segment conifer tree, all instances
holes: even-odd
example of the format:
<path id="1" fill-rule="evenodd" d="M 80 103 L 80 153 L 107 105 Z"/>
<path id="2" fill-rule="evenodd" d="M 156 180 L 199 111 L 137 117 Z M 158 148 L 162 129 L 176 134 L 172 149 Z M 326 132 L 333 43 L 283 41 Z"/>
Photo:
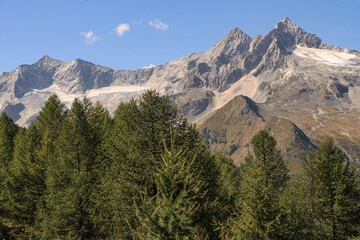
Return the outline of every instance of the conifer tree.
<path id="1" fill-rule="evenodd" d="M 303 174 L 295 176 L 285 189 L 281 197 L 280 203 L 282 207 L 283 213 L 283 218 L 281 230 L 283 239 L 291 239 L 295 240 L 310 239 L 315 239 L 316 233 L 315 222 L 314 224 L 312 213 L 313 200 L 310 196 L 317 190 L 317 186 L 310 187 L 306 181 Z"/>
<path id="2" fill-rule="evenodd" d="M 51 94 L 45 104 L 45 105 L 37 118 L 36 125 L 42 137 L 43 144 L 45 145 L 43 148 L 49 147 L 48 151 L 54 152 L 54 143 L 58 136 L 59 136 L 63 121 L 65 117 L 66 112 L 64 104 L 60 100 L 56 94 Z M 48 143 L 52 146 L 47 146 Z"/>
<path id="3" fill-rule="evenodd" d="M 108 161 L 106 173 L 103 177 L 101 187 L 103 200 L 98 200 L 103 203 L 98 209 L 99 220 L 108 223 L 108 231 L 118 238 L 130 238 L 132 233 L 129 229 L 129 224 L 134 228 L 138 227 L 140 223 L 138 218 L 132 214 L 135 210 L 133 202 L 140 199 L 139 193 L 146 190 L 150 196 L 156 196 L 157 190 L 154 181 L 153 170 L 159 167 L 161 156 L 164 152 L 164 147 L 170 147 L 170 135 L 171 129 L 175 129 L 177 136 L 174 145 L 185 148 L 191 159 L 196 153 L 197 157 L 192 167 L 193 172 L 199 171 L 199 176 L 205 183 L 203 187 L 208 190 L 207 198 L 216 199 L 215 193 L 217 188 L 217 171 L 214 159 L 202 144 L 200 136 L 195 127 L 187 123 L 178 112 L 176 107 L 168 97 L 162 97 L 154 91 L 148 91 L 143 94 L 138 101 L 133 100 L 126 104 L 120 104 L 114 115 L 114 121 L 107 147 Z M 197 221 L 202 221 L 203 225 L 207 225 L 207 229 L 212 229 L 212 222 L 204 219 L 206 214 L 204 209 L 200 208 Z"/>
<path id="4" fill-rule="evenodd" d="M 147 191 L 143 191 L 141 205 L 137 207 L 137 213 L 142 226 L 135 230 L 136 236 L 140 239 L 162 239 L 167 240 L 184 239 L 194 239 L 198 233 L 202 231 L 200 227 L 194 222 L 194 217 L 200 206 L 199 199 L 204 198 L 207 192 L 201 193 L 203 183 L 195 173 L 191 171 L 191 167 L 195 160 L 196 156 L 191 159 L 187 158 L 186 150 L 177 149 L 173 141 L 169 150 L 165 145 L 165 152 L 162 156 L 162 160 L 158 168 L 154 170 L 154 181 L 157 192 L 155 196 L 149 196 Z"/>
<path id="5" fill-rule="evenodd" d="M 94 189 L 99 179 L 99 151 L 99 147 L 103 142 L 102 130 L 108 115 L 107 111 L 98 104 L 95 108 L 88 98 L 85 98 L 81 101 L 75 98 L 70 111 L 63 125 L 62 131 L 56 143 L 56 149 L 57 159 L 48 171 L 46 204 L 48 211 L 43 227 L 44 231 L 43 238 L 54 238 L 58 236 L 69 238 L 88 239 L 96 236 L 96 233 L 91 215 L 91 210 L 93 206 L 91 198 Z"/>
<path id="6" fill-rule="evenodd" d="M 36 150 L 40 142 L 40 135 L 35 125 L 31 124 L 27 129 L 21 129 L 15 139 L 14 159 L 10 163 L 8 176 L 6 180 L 6 191 L 8 198 L 8 204 L 7 204 L 13 225 L 18 225 L 19 229 L 17 230 L 19 238 L 33 238 L 35 235 L 35 229 L 34 229 L 36 220 L 37 204 L 44 191 L 43 163 L 37 158 Z"/>
<path id="7" fill-rule="evenodd" d="M 239 197 L 239 190 L 241 179 L 240 171 L 235 165 L 233 161 L 230 157 L 226 157 L 219 153 L 215 153 L 215 160 L 219 174 L 219 181 L 218 179 L 219 190 L 217 194 L 218 202 L 217 206 L 219 215 L 218 217 L 218 224 L 221 229 L 223 229 L 225 224 L 229 218 L 233 215 L 234 210 L 236 207 L 236 202 Z"/>
<path id="8" fill-rule="evenodd" d="M 46 192 L 46 180 L 48 172 L 49 167 L 55 164 L 57 160 L 56 152 L 56 148 L 55 144 L 60 134 L 67 111 L 64 104 L 60 101 L 59 97 L 55 94 L 51 94 L 48 99 L 44 106 L 40 112 L 36 122 L 36 126 L 40 134 L 39 145 L 36 150 L 36 155 L 40 163 L 42 163 L 42 169 L 38 171 L 40 171 L 43 177 L 42 180 L 43 188 L 42 196 Z M 47 221 L 45 218 L 46 214 L 47 208 L 45 204 L 45 200 L 43 196 L 40 197 L 37 206 L 37 222 L 38 234 L 42 235 L 41 224 Z"/>
<path id="9" fill-rule="evenodd" d="M 12 119 L 7 116 L 6 113 L 2 113 L 0 117 L 0 167 L 2 170 L 6 170 L 5 169 L 12 158 L 14 149 L 14 138 L 18 130 L 18 128 L 16 124 L 12 121 Z"/>
<path id="10" fill-rule="evenodd" d="M 360 224 L 360 191 L 359 184 L 354 171 L 349 169 L 349 162 L 345 162 L 345 157 L 341 150 L 335 146 L 331 139 L 326 139 L 314 153 L 309 154 L 309 158 L 305 159 L 302 174 L 302 183 L 305 190 L 299 198 L 298 202 L 305 202 L 307 206 L 301 206 L 304 212 L 301 214 L 305 215 L 307 229 L 306 230 L 312 234 L 311 239 L 346 239 L 351 237 L 358 236 Z"/>
<path id="11" fill-rule="evenodd" d="M 5 185 L 5 181 L 8 174 L 8 166 L 13 156 L 14 148 L 14 138 L 18 130 L 17 125 L 5 114 L 7 113 L 3 113 L 0 117 L 0 239 L 2 236 L 6 236 L 6 226 L 3 226 L 3 222 L 5 221 L 5 217 L 8 213 L 5 205 L 6 205 L 8 201 L 8 197 L 6 196 Z"/>
<path id="12" fill-rule="evenodd" d="M 45 210 L 42 197 L 46 189 L 45 183 L 47 167 L 54 162 L 55 154 L 55 148 L 54 143 L 59 134 L 65 114 L 65 107 L 54 93 L 51 95 L 37 118 L 37 122 L 30 125 L 28 129 L 20 133 L 16 142 L 14 159 L 11 163 L 12 167 L 10 173 L 7 186 L 10 199 L 12 206 L 14 218 L 20 224 L 24 224 L 25 230 L 28 234 L 38 234 L 39 230 L 39 223 L 42 214 L 38 214 Z"/>
<path id="13" fill-rule="evenodd" d="M 237 213 L 230 222 L 230 230 L 228 234 L 228 238 L 241 239 L 279 239 L 281 224 L 281 212 L 279 200 L 280 195 L 284 188 L 288 180 L 288 171 L 286 165 L 281 156 L 281 154 L 276 145 L 276 141 L 266 130 L 261 130 L 252 140 L 253 151 L 255 156 L 249 154 L 246 158 L 246 162 L 242 167 L 242 179 L 240 187 L 240 194 Z"/>

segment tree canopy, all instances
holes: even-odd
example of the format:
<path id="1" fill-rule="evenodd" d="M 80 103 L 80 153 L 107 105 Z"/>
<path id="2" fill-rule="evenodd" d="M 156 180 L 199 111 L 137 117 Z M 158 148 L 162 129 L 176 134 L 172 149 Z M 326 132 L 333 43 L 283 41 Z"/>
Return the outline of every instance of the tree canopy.
<path id="1" fill-rule="evenodd" d="M 253 137 L 250 151 L 243 163 L 236 166 L 232 159 L 220 153 L 212 154 L 206 147 L 195 125 L 188 123 L 171 100 L 155 91 L 146 91 L 139 99 L 120 104 L 112 116 L 99 102 L 93 103 L 86 97 L 80 99 L 76 98 L 68 110 L 55 94 L 51 95 L 36 120 L 25 128 L 18 127 L 5 113 L 0 116 L 0 239 L 202 239 L 356 239 L 360 230 L 360 191 L 358 179 L 342 151 L 328 138 L 303 161 L 303 167 L 300 173 L 289 178 L 286 162 L 274 138 L 267 130 L 262 130 Z"/>

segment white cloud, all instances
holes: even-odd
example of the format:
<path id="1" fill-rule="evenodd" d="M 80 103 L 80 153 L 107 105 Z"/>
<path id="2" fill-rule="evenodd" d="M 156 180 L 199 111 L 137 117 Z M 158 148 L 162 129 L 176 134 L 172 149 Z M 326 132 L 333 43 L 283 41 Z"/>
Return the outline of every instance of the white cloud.
<path id="1" fill-rule="evenodd" d="M 149 21 L 149 25 L 158 29 L 163 30 L 167 30 L 168 28 L 168 24 L 160 21 L 160 19 L 154 19 L 153 21 Z"/>
<path id="2" fill-rule="evenodd" d="M 157 65 L 151 64 L 149 66 L 145 66 L 141 69 L 146 69 L 155 67 Z"/>
<path id="3" fill-rule="evenodd" d="M 130 30 L 130 25 L 126 23 L 120 23 L 122 24 L 118 24 L 118 25 L 115 29 L 117 33 L 120 37 L 126 32 L 129 32 Z"/>
<path id="4" fill-rule="evenodd" d="M 85 40 L 88 45 L 89 44 L 90 44 L 99 40 L 101 40 L 101 37 L 94 35 L 93 31 L 91 30 L 88 32 L 83 32 L 79 34 L 85 37 Z"/>

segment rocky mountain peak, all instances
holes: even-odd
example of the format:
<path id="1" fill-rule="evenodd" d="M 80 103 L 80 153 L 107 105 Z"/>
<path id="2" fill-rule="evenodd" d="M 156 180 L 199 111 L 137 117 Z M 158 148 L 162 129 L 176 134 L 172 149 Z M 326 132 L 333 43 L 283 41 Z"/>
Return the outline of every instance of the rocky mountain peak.
<path id="1" fill-rule="evenodd" d="M 287 16 L 281 20 L 272 31 L 269 32 L 268 36 L 272 38 L 276 38 L 278 41 L 280 49 L 285 52 L 294 47 L 298 45 L 311 48 L 329 48 L 319 37 L 314 34 L 308 33 L 297 25 L 292 22 Z"/>
<path id="2" fill-rule="evenodd" d="M 33 67 L 35 67 L 35 69 L 46 69 L 50 71 L 54 71 L 55 69 L 56 68 L 60 66 L 63 62 L 52 58 L 46 55 L 40 59 L 34 64 L 33 63 Z"/>
<path id="3" fill-rule="evenodd" d="M 83 65 L 95 65 L 92 63 L 78 58 L 74 60 L 74 64 Z"/>
<path id="4" fill-rule="evenodd" d="M 281 31 L 291 32 L 295 34 L 298 33 L 299 33 L 300 27 L 292 22 L 291 21 L 288 17 L 284 17 L 280 22 L 276 24 L 275 29 L 277 29 Z"/>
<path id="5" fill-rule="evenodd" d="M 232 30 L 227 34 L 225 38 L 230 40 L 241 39 L 246 40 L 250 38 L 251 39 L 247 34 L 243 32 L 240 28 L 236 27 L 236 28 Z"/>
<path id="6" fill-rule="evenodd" d="M 61 63 L 61 61 L 54 59 L 46 55 L 45 56 L 38 60 L 36 64 L 55 64 L 53 63 L 57 64 Z"/>
<path id="7" fill-rule="evenodd" d="M 239 28 L 236 28 L 232 30 L 212 47 L 208 52 L 208 56 L 212 59 L 216 59 L 216 61 L 221 60 L 220 62 L 224 62 L 222 60 L 226 61 L 225 62 L 229 61 L 229 58 L 234 58 L 234 56 L 242 55 L 243 53 L 247 51 L 252 40 L 251 37 L 246 34 Z"/>
<path id="8" fill-rule="evenodd" d="M 289 17 L 286 17 L 282 19 L 281 18 L 280 22 L 287 23 L 289 23 L 290 22 L 291 24 L 291 21 Z"/>

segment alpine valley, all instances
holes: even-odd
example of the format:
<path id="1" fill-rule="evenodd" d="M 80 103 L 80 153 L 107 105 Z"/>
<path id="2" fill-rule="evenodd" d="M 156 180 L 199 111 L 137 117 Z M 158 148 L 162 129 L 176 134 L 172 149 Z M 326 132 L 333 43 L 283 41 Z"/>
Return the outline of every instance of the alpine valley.
<path id="1" fill-rule="evenodd" d="M 56 93 L 65 104 L 69 106 L 74 98 L 85 95 L 94 101 L 100 100 L 112 113 L 121 102 L 136 98 L 147 89 L 154 89 L 165 95 L 169 95 L 179 107 L 182 114 L 188 118 L 190 122 L 196 123 L 208 147 L 213 151 L 219 151 L 231 156 L 236 163 L 242 162 L 249 149 L 252 137 L 261 129 L 267 129 L 276 138 L 283 153 L 289 161 L 289 169 L 296 172 L 299 168 L 301 159 L 327 136 L 331 137 L 351 161 L 360 161 L 360 52 L 325 44 L 318 36 L 306 32 L 287 18 L 283 18 L 267 35 L 257 35 L 253 39 L 237 28 L 233 30 L 206 52 L 198 53 L 172 61 L 163 65 L 131 71 L 125 70 L 115 70 L 78 59 L 68 62 L 64 62 L 45 56 L 33 65 L 22 65 L 13 71 L 0 74 L 0 112 L 6 112 L 18 125 L 25 126 L 34 120 L 51 93 Z"/>

